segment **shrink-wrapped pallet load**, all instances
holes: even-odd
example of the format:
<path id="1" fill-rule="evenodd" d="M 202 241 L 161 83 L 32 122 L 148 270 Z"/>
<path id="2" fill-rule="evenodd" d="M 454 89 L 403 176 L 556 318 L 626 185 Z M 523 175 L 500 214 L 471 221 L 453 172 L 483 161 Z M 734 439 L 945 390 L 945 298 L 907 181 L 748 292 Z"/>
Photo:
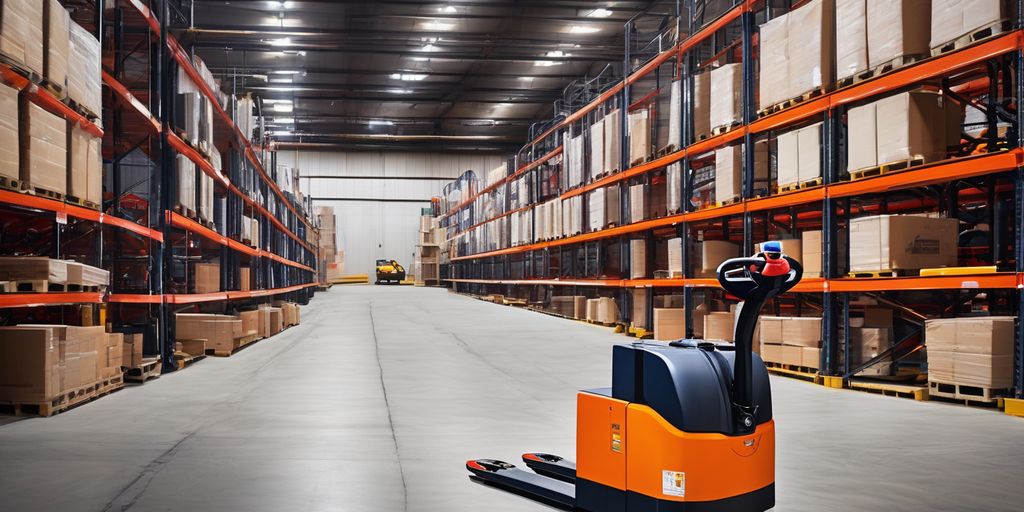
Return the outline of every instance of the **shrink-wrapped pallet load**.
<path id="1" fill-rule="evenodd" d="M 66 181 L 67 195 L 80 200 L 88 201 L 98 206 L 102 201 L 102 160 L 101 149 L 102 139 L 95 137 L 81 128 L 78 124 L 68 122 L 67 143 Z"/>
<path id="2" fill-rule="evenodd" d="M 622 122 L 621 114 L 619 109 L 614 109 L 607 113 L 604 118 L 604 134 L 605 146 L 604 155 L 605 159 L 604 172 L 616 172 L 623 169 L 621 159 L 623 150 L 621 146 Z"/>
<path id="3" fill-rule="evenodd" d="M 930 28 L 928 24 L 921 21 L 929 18 L 932 0 L 866 0 L 867 35 L 869 67 L 876 68 L 900 58 L 925 56 L 929 53 L 930 37 Z M 894 67 L 899 67 L 900 62 L 896 62 Z"/>
<path id="4" fill-rule="evenodd" d="M 67 83 L 68 83 L 68 97 L 93 115 L 98 117 L 102 116 L 102 84 L 100 43 L 90 32 L 73 21 L 70 25 L 70 32 L 69 43 L 70 53 Z"/>
<path id="5" fill-rule="evenodd" d="M 960 130 L 964 117 L 963 108 L 943 95 L 932 91 L 918 90 L 901 93 L 850 109 L 848 113 L 848 171 L 895 163 L 901 163 L 918 159 L 928 162 L 944 159 L 949 148 L 958 145 L 960 140 Z"/>
<path id="6" fill-rule="evenodd" d="M 669 115 L 669 121 L 667 141 L 668 148 L 673 151 L 680 149 L 682 147 L 681 142 L 681 87 L 682 81 L 676 80 L 671 83 L 670 90 Z"/>
<path id="7" fill-rule="evenodd" d="M 742 65 L 738 63 L 724 65 L 710 72 L 710 88 L 713 93 L 710 98 L 709 121 L 712 129 L 728 126 L 741 121 L 742 111 Z"/>
<path id="8" fill-rule="evenodd" d="M 19 107 L 19 124 L 21 149 L 20 156 L 20 179 L 32 187 L 64 195 L 67 191 L 67 124 L 65 120 L 22 98 Z"/>
<path id="9" fill-rule="evenodd" d="M 19 113 L 19 91 L 15 88 L 0 86 L 0 177 L 9 180 L 20 180 L 20 175 Z M 8 187 L 12 187 L 12 183 L 7 183 Z"/>
<path id="10" fill-rule="evenodd" d="M 61 97 L 66 96 L 68 83 L 68 70 L 70 47 L 69 41 L 71 20 L 69 14 L 62 6 L 58 0 L 42 0 L 44 12 L 43 37 L 44 46 L 43 61 L 43 75 L 46 80 L 59 91 Z"/>
<path id="11" fill-rule="evenodd" d="M 694 76 L 693 119 L 695 141 L 700 140 L 709 136 L 712 128 L 710 116 L 711 106 L 711 72 L 704 72 Z"/>
<path id="12" fill-rule="evenodd" d="M 759 84 L 759 108 L 763 109 L 790 98 L 789 84 L 787 83 L 788 63 L 788 49 L 787 45 L 789 28 L 787 14 L 772 19 L 760 26 L 759 33 L 760 55 Z"/>
<path id="13" fill-rule="evenodd" d="M 1012 387 L 1013 365 L 1014 317 L 967 317 L 929 320 L 925 322 L 925 342 L 927 346 L 928 370 L 928 381 L 993 389 L 1004 389 Z"/>
<path id="14" fill-rule="evenodd" d="M 832 0 L 812 0 L 787 14 L 789 29 L 787 40 L 787 82 L 791 98 L 833 83 L 834 39 L 834 4 Z"/>
<path id="15" fill-rule="evenodd" d="M 996 25 L 1002 20 L 1009 17 L 1010 13 L 1006 10 L 1008 2 L 1001 0 L 932 0 L 931 7 L 930 47 L 946 49 L 947 43 L 953 43 L 962 36 L 976 33 L 992 27 L 1000 28 Z M 999 29 L 992 32 L 998 33 Z"/>
<path id="16" fill-rule="evenodd" d="M 45 2 L 37 0 L 21 0 L 17 1 L 0 1 L 0 52 L 17 66 L 38 75 L 44 74 L 44 40 L 43 35 Z"/>
<path id="17" fill-rule="evenodd" d="M 815 123 L 814 125 L 780 134 L 777 139 L 777 186 L 782 187 L 807 182 L 821 177 L 821 123 Z"/>
<path id="18" fill-rule="evenodd" d="M 606 168 L 605 151 L 606 151 L 605 132 L 605 118 L 603 117 L 590 126 L 589 131 L 590 155 L 589 171 L 588 176 L 592 178 L 603 174 Z"/>
<path id="19" fill-rule="evenodd" d="M 176 183 L 177 204 L 181 206 L 183 215 L 186 209 L 195 212 L 196 208 L 196 167 L 194 163 L 185 156 L 180 154 L 176 156 Z"/>
<path id="20" fill-rule="evenodd" d="M 934 218 L 911 215 L 883 215 L 857 218 L 850 221 L 850 272 L 873 272 L 957 266 L 959 223 L 958 219 Z"/>
<path id="21" fill-rule="evenodd" d="M 869 69 L 868 48 L 867 0 L 835 0 L 836 6 L 836 60 L 837 78 L 842 79 L 852 77 Z"/>
<path id="22" fill-rule="evenodd" d="M 650 112 L 648 108 L 640 108 L 629 113 L 628 117 L 629 129 L 629 160 L 631 166 L 646 161 L 650 155 L 651 143 L 651 125 Z"/>

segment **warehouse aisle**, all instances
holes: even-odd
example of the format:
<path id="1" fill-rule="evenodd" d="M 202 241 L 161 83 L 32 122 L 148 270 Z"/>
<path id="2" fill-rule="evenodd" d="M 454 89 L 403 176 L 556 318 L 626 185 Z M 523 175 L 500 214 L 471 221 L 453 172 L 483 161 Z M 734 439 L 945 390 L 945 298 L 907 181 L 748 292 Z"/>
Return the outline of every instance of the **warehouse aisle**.
<path id="1" fill-rule="evenodd" d="M 598 327 L 476 301 L 438 289 L 363 286 L 331 289 L 302 311 L 304 324 L 225 359 L 206 359 L 186 371 L 165 376 L 53 418 L 20 420 L 0 427 L 0 491 L 4 510 L 379 511 L 520 511 L 547 508 L 469 482 L 462 464 L 468 458 L 488 456 L 514 461 L 528 449 L 573 455 L 575 389 L 609 384 L 609 345 L 626 339 Z M 779 511 L 821 511 L 1015 510 L 1016 485 L 1024 478 L 1024 421 L 991 412 L 827 389 L 783 378 L 774 378 L 775 404 L 779 436 Z"/>

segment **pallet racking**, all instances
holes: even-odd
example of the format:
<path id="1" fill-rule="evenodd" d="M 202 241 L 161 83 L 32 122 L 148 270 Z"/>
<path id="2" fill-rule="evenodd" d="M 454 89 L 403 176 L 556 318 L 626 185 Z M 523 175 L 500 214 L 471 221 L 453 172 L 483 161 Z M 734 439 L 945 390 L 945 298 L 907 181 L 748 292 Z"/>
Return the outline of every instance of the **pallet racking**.
<path id="1" fill-rule="evenodd" d="M 0 293 L 0 315 L 13 322 L 30 320 L 77 324 L 111 323 L 117 332 L 144 333 L 144 355 L 161 357 L 164 372 L 177 370 L 174 354 L 174 313 L 185 312 L 226 313 L 273 298 L 307 303 L 315 290 L 319 234 L 309 219 L 308 206 L 280 189 L 268 169 L 276 169 L 276 156 L 263 132 L 257 144 L 235 123 L 236 100 L 230 96 L 225 106 L 195 68 L 192 49 L 172 34 L 180 26 L 189 26 L 189 13 L 173 1 L 73 1 L 75 21 L 98 36 L 102 47 L 105 129 L 90 121 L 15 69 L 0 65 L 3 86 L 21 89 L 31 102 L 84 128 L 92 135 L 103 139 L 104 199 L 99 211 L 13 190 L 0 190 L 0 216 L 10 225 L 23 226 L 5 234 L 5 244 L 18 244 L 17 253 L 29 250 L 56 258 L 71 258 L 111 271 L 112 282 L 108 293 Z M 213 107 L 213 144 L 225 157 L 220 169 L 178 135 L 174 125 L 175 96 L 181 76 L 187 77 Z M 175 155 L 183 155 L 214 181 L 216 229 L 174 211 L 173 197 L 180 193 L 174 179 Z M 216 257 L 221 264 L 220 293 L 194 293 L 189 271 L 190 262 Z M 243 214 L 259 221 L 259 242 L 255 244 L 240 239 Z M 251 286 L 243 286 L 240 281 L 241 267 L 251 268 Z"/>
<path id="2" fill-rule="evenodd" d="M 828 84 L 825 91 L 766 114 L 756 110 L 758 26 L 800 3 L 741 0 L 715 15 L 706 12 L 705 2 L 685 1 L 662 27 L 676 25 L 647 40 L 645 47 L 662 46 L 635 59 L 637 17 L 628 23 L 622 76 L 572 110 L 556 106 L 557 118 L 534 126 L 528 143 L 509 163 L 507 177 L 478 191 L 456 184 L 468 198 L 438 208 L 439 223 L 448 228 L 450 263 L 442 272 L 455 290 L 478 295 L 500 294 L 542 304 L 553 294 L 616 297 L 625 323 L 651 326 L 655 295 L 676 292 L 684 296 L 688 336 L 694 335 L 693 314 L 698 304 L 727 299 L 714 280 L 695 276 L 693 245 L 682 243 L 683 277 L 670 279 L 630 279 L 630 238 L 647 240 L 647 258 L 668 238 L 734 240 L 749 254 L 757 242 L 783 234 L 796 235 L 807 229 L 822 229 L 822 277 L 807 279 L 771 307 L 776 311 L 819 310 L 823 323 L 820 377 L 857 385 L 859 373 L 888 358 L 908 367 L 922 366 L 923 316 L 956 316 L 974 307 L 1024 318 L 1024 145 L 1020 102 L 1024 89 L 1024 33 L 1019 13 L 1010 30 L 854 83 Z M 968 100 L 986 114 L 988 150 L 856 179 L 845 171 L 846 111 L 858 104 L 921 86 L 941 90 L 950 97 Z M 848 278 L 839 234 L 855 214 L 874 212 L 915 213 L 935 210 L 973 225 L 987 223 L 992 234 L 980 249 L 982 264 L 996 267 L 996 273 L 876 278 Z M 667 168 L 680 166 L 679 208 L 641 219 L 630 219 L 628 187 L 619 187 L 619 218 L 631 220 L 581 233 L 472 251 L 468 241 L 492 223 L 555 198 L 568 199 L 611 185 L 642 185 L 646 199 L 670 182 Z M 730 204 L 694 204 L 703 180 L 701 171 L 714 150 L 735 143 L 748 148 L 760 141 L 772 142 L 779 132 L 815 122 L 822 122 L 821 182 L 783 192 L 755 186 L 753 151 L 744 152 L 741 200 Z M 656 143 L 647 160 L 628 162 L 629 134 L 621 130 L 619 171 L 590 177 L 578 186 L 564 186 L 564 152 L 569 138 L 584 133 L 600 113 L 617 111 L 624 126 L 628 110 L 651 105 L 662 111 L 672 107 L 667 93 L 673 80 L 681 82 L 681 147 Z M 705 138 L 694 132 L 695 74 L 716 59 L 742 65 L 742 122 Z M 890 350 L 863 364 L 851 362 L 849 333 L 851 310 L 863 296 L 901 311 L 898 338 Z M 1013 377 L 1015 397 L 1024 397 L 1024 330 L 1017 321 Z M 498 215 L 483 219 L 472 206 L 483 197 L 499 203 Z M 512 201 L 514 179 L 532 177 L 527 201 Z M 643 318 L 632 318 L 634 290 L 643 294 Z M 508 240 L 509 225 L 496 224 Z M 577 212 L 586 227 L 586 206 Z M 996 124 L 1010 124 L 1002 137 Z M 654 140 L 665 141 L 655 126 Z"/>

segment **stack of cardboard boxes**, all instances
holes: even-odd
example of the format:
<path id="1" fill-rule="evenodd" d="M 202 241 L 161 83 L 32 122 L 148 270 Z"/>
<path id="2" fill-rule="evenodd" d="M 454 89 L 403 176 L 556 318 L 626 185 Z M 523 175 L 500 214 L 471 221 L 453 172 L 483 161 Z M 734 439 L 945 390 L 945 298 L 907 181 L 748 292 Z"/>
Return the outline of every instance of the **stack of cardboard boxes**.
<path id="1" fill-rule="evenodd" d="M 874 359 L 886 351 L 892 346 L 893 331 L 893 311 L 887 308 L 865 307 L 862 317 L 851 317 L 848 341 L 850 343 L 851 367 L 858 366 Z M 885 376 L 892 374 L 892 366 L 890 358 L 885 358 L 859 372 L 859 376 Z"/>
<path id="2" fill-rule="evenodd" d="M 808 368 L 818 369 L 820 365 L 820 352 L 822 336 L 821 318 L 805 317 L 790 317 L 760 316 L 760 356 L 764 361 Z"/>
<path id="3" fill-rule="evenodd" d="M 29 403 L 47 402 L 69 392 L 91 387 L 117 377 L 121 373 L 123 338 L 121 334 L 106 333 L 103 326 L 83 327 L 60 325 L 20 325 L 0 328 L 4 342 L 0 344 L 0 402 Z"/>
<path id="4" fill-rule="evenodd" d="M 958 318 L 927 320 L 925 326 L 925 341 L 927 346 L 928 376 L 930 382 L 1002 390 L 1012 387 L 1015 322 L 1015 317 L 966 317 Z"/>
<path id="5" fill-rule="evenodd" d="M 552 296 L 550 302 L 549 309 L 552 313 L 567 317 L 581 320 L 586 319 L 587 299 L 585 296 Z"/>
<path id="6" fill-rule="evenodd" d="M 319 206 L 316 211 L 320 229 L 320 248 L 322 253 L 321 258 L 322 265 L 320 273 L 321 283 L 326 284 L 340 278 L 344 272 L 344 253 L 338 249 L 336 241 L 336 219 L 333 207 Z"/>
<path id="7" fill-rule="evenodd" d="M 848 172 L 877 166 L 920 159 L 927 162 L 945 159 L 950 147 L 958 146 L 960 142 L 960 130 L 964 117 L 963 107 L 946 96 L 939 93 L 926 90 L 915 90 L 894 95 L 848 110 Z"/>
<path id="8" fill-rule="evenodd" d="M 619 321 L 619 310 L 614 298 L 602 297 L 601 298 L 587 299 L 586 304 L 586 320 L 604 324 L 611 324 Z"/>
<path id="9" fill-rule="evenodd" d="M 958 266 L 958 245 L 959 223 L 957 219 L 936 218 L 912 215 L 882 215 L 855 219 L 850 222 L 850 272 L 869 272 Z"/>
<path id="10" fill-rule="evenodd" d="M 759 80 L 759 107 L 764 109 L 781 102 L 821 88 L 830 86 L 833 82 L 834 38 L 834 0 L 813 0 L 781 16 L 774 18 L 760 27 L 759 37 L 761 57 Z M 713 89 L 719 94 L 713 78 Z"/>
<path id="11" fill-rule="evenodd" d="M 37 257 L 24 256 L 20 257 L 0 257 L 0 282 L 7 282 L 30 281 L 34 282 L 43 281 L 50 284 L 105 288 L 109 283 L 109 272 L 105 270 L 69 260 L 52 259 L 45 257 Z"/>
<path id="12" fill-rule="evenodd" d="M 213 293 L 221 291 L 221 275 L 219 262 L 212 261 L 210 262 L 196 262 L 194 265 L 194 293 L 200 294 Z"/>

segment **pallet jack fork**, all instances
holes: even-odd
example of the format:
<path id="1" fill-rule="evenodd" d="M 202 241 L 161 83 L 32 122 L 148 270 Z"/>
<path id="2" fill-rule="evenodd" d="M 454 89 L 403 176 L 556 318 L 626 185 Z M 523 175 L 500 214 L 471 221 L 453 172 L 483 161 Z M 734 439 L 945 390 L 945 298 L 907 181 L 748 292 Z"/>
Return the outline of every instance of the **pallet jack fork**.
<path id="1" fill-rule="evenodd" d="M 466 462 L 472 480 L 506 490 L 565 510 L 595 512 L 747 512 L 771 510 L 775 503 L 775 450 L 770 385 L 765 365 L 752 350 L 753 334 L 759 312 L 765 301 L 794 287 L 803 275 L 800 263 L 782 253 L 780 242 L 766 242 L 754 257 L 729 259 L 718 268 L 718 280 L 726 291 L 742 300 L 736 324 L 735 345 L 684 339 L 665 344 L 639 343 L 614 345 L 612 387 L 581 391 L 577 398 L 577 463 L 548 453 L 526 453 L 521 458 L 530 472 L 498 459 L 477 459 Z"/>

